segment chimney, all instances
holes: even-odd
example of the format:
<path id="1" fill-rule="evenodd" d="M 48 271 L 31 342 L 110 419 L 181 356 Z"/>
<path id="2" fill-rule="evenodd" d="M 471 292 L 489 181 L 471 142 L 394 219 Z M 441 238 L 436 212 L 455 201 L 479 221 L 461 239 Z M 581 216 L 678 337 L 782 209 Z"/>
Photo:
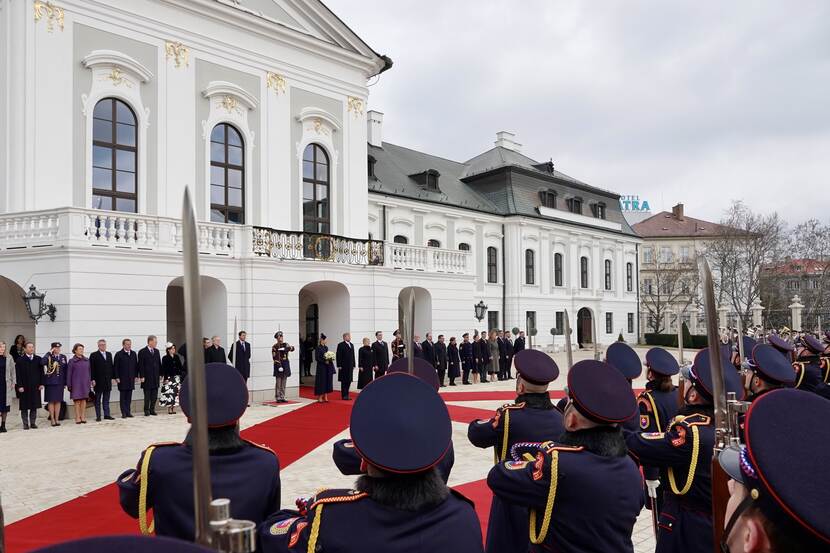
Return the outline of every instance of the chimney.
<path id="1" fill-rule="evenodd" d="M 367 138 L 369 144 L 376 147 L 382 148 L 382 133 L 383 113 L 373 110 L 367 111 L 367 131 L 368 129 Z"/>
<path id="2" fill-rule="evenodd" d="M 521 150 L 521 144 L 515 141 L 515 133 L 507 131 L 501 131 L 496 133 L 496 141 L 493 143 L 498 147 L 502 147 L 506 149 L 518 152 L 522 151 Z"/>
<path id="3" fill-rule="evenodd" d="M 684 221 L 684 205 L 681 203 L 679 203 L 672 208 L 672 213 L 673 217 L 680 221 Z"/>

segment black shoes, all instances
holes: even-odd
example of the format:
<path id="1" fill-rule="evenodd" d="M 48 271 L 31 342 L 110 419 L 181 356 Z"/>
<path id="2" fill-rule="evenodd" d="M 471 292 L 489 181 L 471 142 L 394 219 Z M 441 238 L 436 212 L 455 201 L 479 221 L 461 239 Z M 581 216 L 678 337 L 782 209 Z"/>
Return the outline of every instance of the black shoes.
<path id="1" fill-rule="evenodd" d="M 107 415 L 103 417 L 105 420 L 115 420 L 114 417 Z"/>
<path id="2" fill-rule="evenodd" d="M 150 411 L 150 415 L 153 416 L 157 416 L 157 413 L 154 411 Z"/>
<path id="3" fill-rule="evenodd" d="M 101 422 L 102 418 L 101 420 L 101 417 L 96 417 L 96 422 Z"/>
<path id="4" fill-rule="evenodd" d="M 5 425 L 6 424 L 2 424 L 1 426 L 0 424 L 0 433 L 6 433 L 7 431 Z"/>

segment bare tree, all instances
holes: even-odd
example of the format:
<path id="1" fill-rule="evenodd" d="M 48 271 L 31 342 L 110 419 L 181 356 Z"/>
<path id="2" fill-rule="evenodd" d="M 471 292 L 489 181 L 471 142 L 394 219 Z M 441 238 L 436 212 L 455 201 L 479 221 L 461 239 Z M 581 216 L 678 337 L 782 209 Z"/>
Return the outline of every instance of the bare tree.
<path id="1" fill-rule="evenodd" d="M 658 259 L 654 263 L 644 267 L 640 294 L 641 306 L 647 315 L 646 325 L 654 333 L 661 333 L 666 330 L 665 326 L 666 314 L 686 310 L 690 305 L 697 304 L 698 276 L 695 259 L 684 262 Z"/>
<path id="2" fill-rule="evenodd" d="M 734 201 L 721 221 L 718 235 L 706 245 L 706 255 L 711 264 L 715 280 L 717 298 L 720 304 L 727 306 L 741 317 L 744 328 L 748 327 L 750 320 L 750 308 L 756 299 L 760 299 L 762 268 L 778 262 L 782 257 L 785 243 L 784 236 L 785 223 L 775 213 L 766 215 L 755 213 L 741 201 Z"/>

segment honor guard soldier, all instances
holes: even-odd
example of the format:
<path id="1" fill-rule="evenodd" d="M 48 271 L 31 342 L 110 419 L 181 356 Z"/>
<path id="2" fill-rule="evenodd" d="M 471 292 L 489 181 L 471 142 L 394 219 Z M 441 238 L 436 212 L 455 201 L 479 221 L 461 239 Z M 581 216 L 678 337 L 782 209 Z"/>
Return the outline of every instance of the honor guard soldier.
<path id="1" fill-rule="evenodd" d="M 795 351 L 795 361 L 794 366 L 797 372 L 795 387 L 807 391 L 817 393 L 824 396 L 830 395 L 826 389 L 823 381 L 820 356 L 824 354 L 825 348 L 821 342 L 813 336 L 808 334 L 800 338 L 800 344 Z"/>
<path id="2" fill-rule="evenodd" d="M 366 473 L 367 466 L 354 447 L 352 439 L 344 439 L 336 442 L 333 447 L 333 461 L 343 475 L 358 475 Z M 413 365 L 413 374 L 431 386 L 437 392 L 440 386 L 437 374 L 431 365 L 423 359 L 415 358 Z M 449 449 L 436 467 L 443 481 L 447 484 L 454 462 L 454 449 L 451 441 Z M 399 358 L 389 368 L 387 373 L 408 372 L 407 358 Z"/>
<path id="3" fill-rule="evenodd" d="M 365 387 L 357 399 L 351 414 L 350 426 L 354 447 L 367 466 L 367 473 L 358 479 L 354 490 L 325 490 L 308 500 L 297 500 L 299 511 L 283 510 L 268 519 L 259 529 L 260 547 L 264 553 L 321 551 L 354 552 L 430 552 L 474 553 L 483 551 L 480 526 L 472 503 L 443 483 L 435 467 L 448 451 L 451 442 L 452 428 L 446 404 L 432 387 L 416 377 L 405 373 L 392 373 L 380 378 Z"/>
<path id="4" fill-rule="evenodd" d="M 791 362 L 793 361 L 793 355 L 794 345 L 774 333 L 768 336 L 768 343 L 772 346 L 787 359 Z"/>
<path id="5" fill-rule="evenodd" d="M 284 341 L 284 336 L 282 331 L 277 331 L 274 336 L 276 341 L 272 348 L 273 370 L 273 374 L 275 378 L 275 401 L 278 403 L 286 403 L 285 395 L 285 391 L 287 379 L 291 376 L 291 370 L 289 358 L 289 353 L 296 349 Z"/>
<path id="6" fill-rule="evenodd" d="M 625 378 L 629 382 L 629 387 L 633 397 L 634 393 L 632 387 L 632 382 L 642 374 L 642 363 L 637 353 L 627 344 L 623 342 L 615 342 L 607 348 L 605 355 L 605 362 L 616 368 Z M 637 431 L 639 428 L 639 421 L 636 413 L 632 418 L 622 424 L 624 429 L 631 431 Z"/>
<path id="7" fill-rule="evenodd" d="M 774 389 L 794 386 L 796 374 L 792 366 L 773 346 L 766 344 L 758 344 L 753 349 L 743 372 L 744 376 L 744 388 L 747 394 L 746 400 L 751 402 L 766 393 Z"/>
<path id="8" fill-rule="evenodd" d="M 513 404 L 507 404 L 497 410 L 494 416 L 487 420 L 473 420 L 468 427 L 468 438 L 473 445 L 482 448 L 494 448 L 495 464 L 507 460 L 511 447 L 518 442 L 544 442 L 558 439 L 564 431 L 562 412 L 551 403 L 547 386 L 559 376 L 559 368 L 548 354 L 538 350 L 523 350 L 514 356 L 513 361 L 518 377 L 516 381 L 517 398 Z M 491 506 L 487 531 L 486 548 L 487 553 L 526 553 L 528 549 L 528 511 L 525 506 L 511 505 L 494 496 Z"/>
<path id="9" fill-rule="evenodd" d="M 493 466 L 488 476 L 488 485 L 502 501 L 524 506 L 529 509 L 529 552 L 535 553 L 544 551 L 614 553 L 633 552 L 632 530 L 643 505 L 642 480 L 638 466 L 628 455 L 620 424 L 634 416 L 637 408 L 635 399 L 626 380 L 616 369 L 604 362 L 585 360 L 575 364 L 568 373 L 569 400 L 564 415 L 565 431 L 558 440 L 541 443 L 518 443 L 511 448 L 511 459 Z"/>
<path id="10" fill-rule="evenodd" d="M 715 522 L 724 525 L 723 543 L 718 544 L 724 553 L 817 553 L 830 551 L 830 517 L 827 512 L 827 501 L 830 496 L 830 426 L 823 424 L 807 425 L 805 421 L 827 421 L 830 417 L 830 402 L 807 392 L 782 388 L 763 395 L 752 404 L 746 416 L 745 446 L 728 448 L 719 454 L 719 463 L 731 479 L 729 483 L 730 498 L 726 508 L 725 520 Z"/>
<path id="11" fill-rule="evenodd" d="M 639 394 L 637 399 L 639 411 L 639 428 L 641 432 L 661 432 L 665 430 L 669 422 L 674 419 L 678 411 L 677 387 L 672 384 L 672 377 L 679 372 L 679 365 L 674 356 L 664 349 L 656 347 L 651 349 L 646 353 L 647 381 L 645 390 Z M 661 484 L 665 484 L 665 478 L 660 479 L 660 471 L 655 467 L 644 466 L 643 469 L 648 497 L 656 500 L 656 509 L 658 513 L 662 505 L 662 491 Z M 653 502 L 649 502 L 646 508 L 655 509 Z"/>
<path id="12" fill-rule="evenodd" d="M 251 520 L 258 524 L 280 507 L 280 488 L 279 461 L 273 451 L 242 439 L 239 434 L 238 422 L 247 408 L 248 390 L 240 374 L 234 367 L 221 363 L 209 363 L 205 367 L 208 414 L 208 439 L 212 496 L 231 499 L 231 514 L 234 519 Z M 183 443 L 165 443 L 152 445 L 143 452 L 136 467 L 121 474 L 117 481 L 122 509 L 133 518 L 138 518 L 141 533 L 148 534 L 153 532 L 153 523 L 148 522 L 148 510 L 153 509 L 156 534 L 192 541 L 194 537 L 193 459 L 190 433 Z M 185 378 L 180 395 L 181 407 L 186 416 L 190 417 L 189 383 Z"/>
<path id="13" fill-rule="evenodd" d="M 668 426 L 665 432 L 627 433 L 626 440 L 630 451 L 643 465 L 657 467 L 666 472 L 669 485 L 663 496 L 663 507 L 659 517 L 656 553 L 708 553 L 712 551 L 712 522 L 711 463 L 715 438 L 713 396 L 713 381 L 708 347 L 697 354 L 691 367 L 684 368 L 684 406 Z M 721 348 L 720 352 L 727 393 L 734 392 L 737 399 L 742 399 L 743 392 L 738 372 L 730 369 L 730 358 Z"/>

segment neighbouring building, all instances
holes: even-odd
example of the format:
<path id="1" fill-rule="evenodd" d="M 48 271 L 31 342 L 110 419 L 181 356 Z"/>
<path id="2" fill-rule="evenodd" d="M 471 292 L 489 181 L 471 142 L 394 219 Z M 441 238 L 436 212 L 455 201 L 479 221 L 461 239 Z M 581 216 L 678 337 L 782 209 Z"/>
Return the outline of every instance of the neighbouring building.
<path id="1" fill-rule="evenodd" d="M 767 326 L 775 328 L 792 325 L 791 305 L 799 303 L 803 305 L 801 317 L 802 329 L 817 330 L 820 326 L 824 329 L 830 328 L 830 261 L 817 259 L 787 259 L 779 263 L 764 267 L 761 272 L 761 299 Z"/>

